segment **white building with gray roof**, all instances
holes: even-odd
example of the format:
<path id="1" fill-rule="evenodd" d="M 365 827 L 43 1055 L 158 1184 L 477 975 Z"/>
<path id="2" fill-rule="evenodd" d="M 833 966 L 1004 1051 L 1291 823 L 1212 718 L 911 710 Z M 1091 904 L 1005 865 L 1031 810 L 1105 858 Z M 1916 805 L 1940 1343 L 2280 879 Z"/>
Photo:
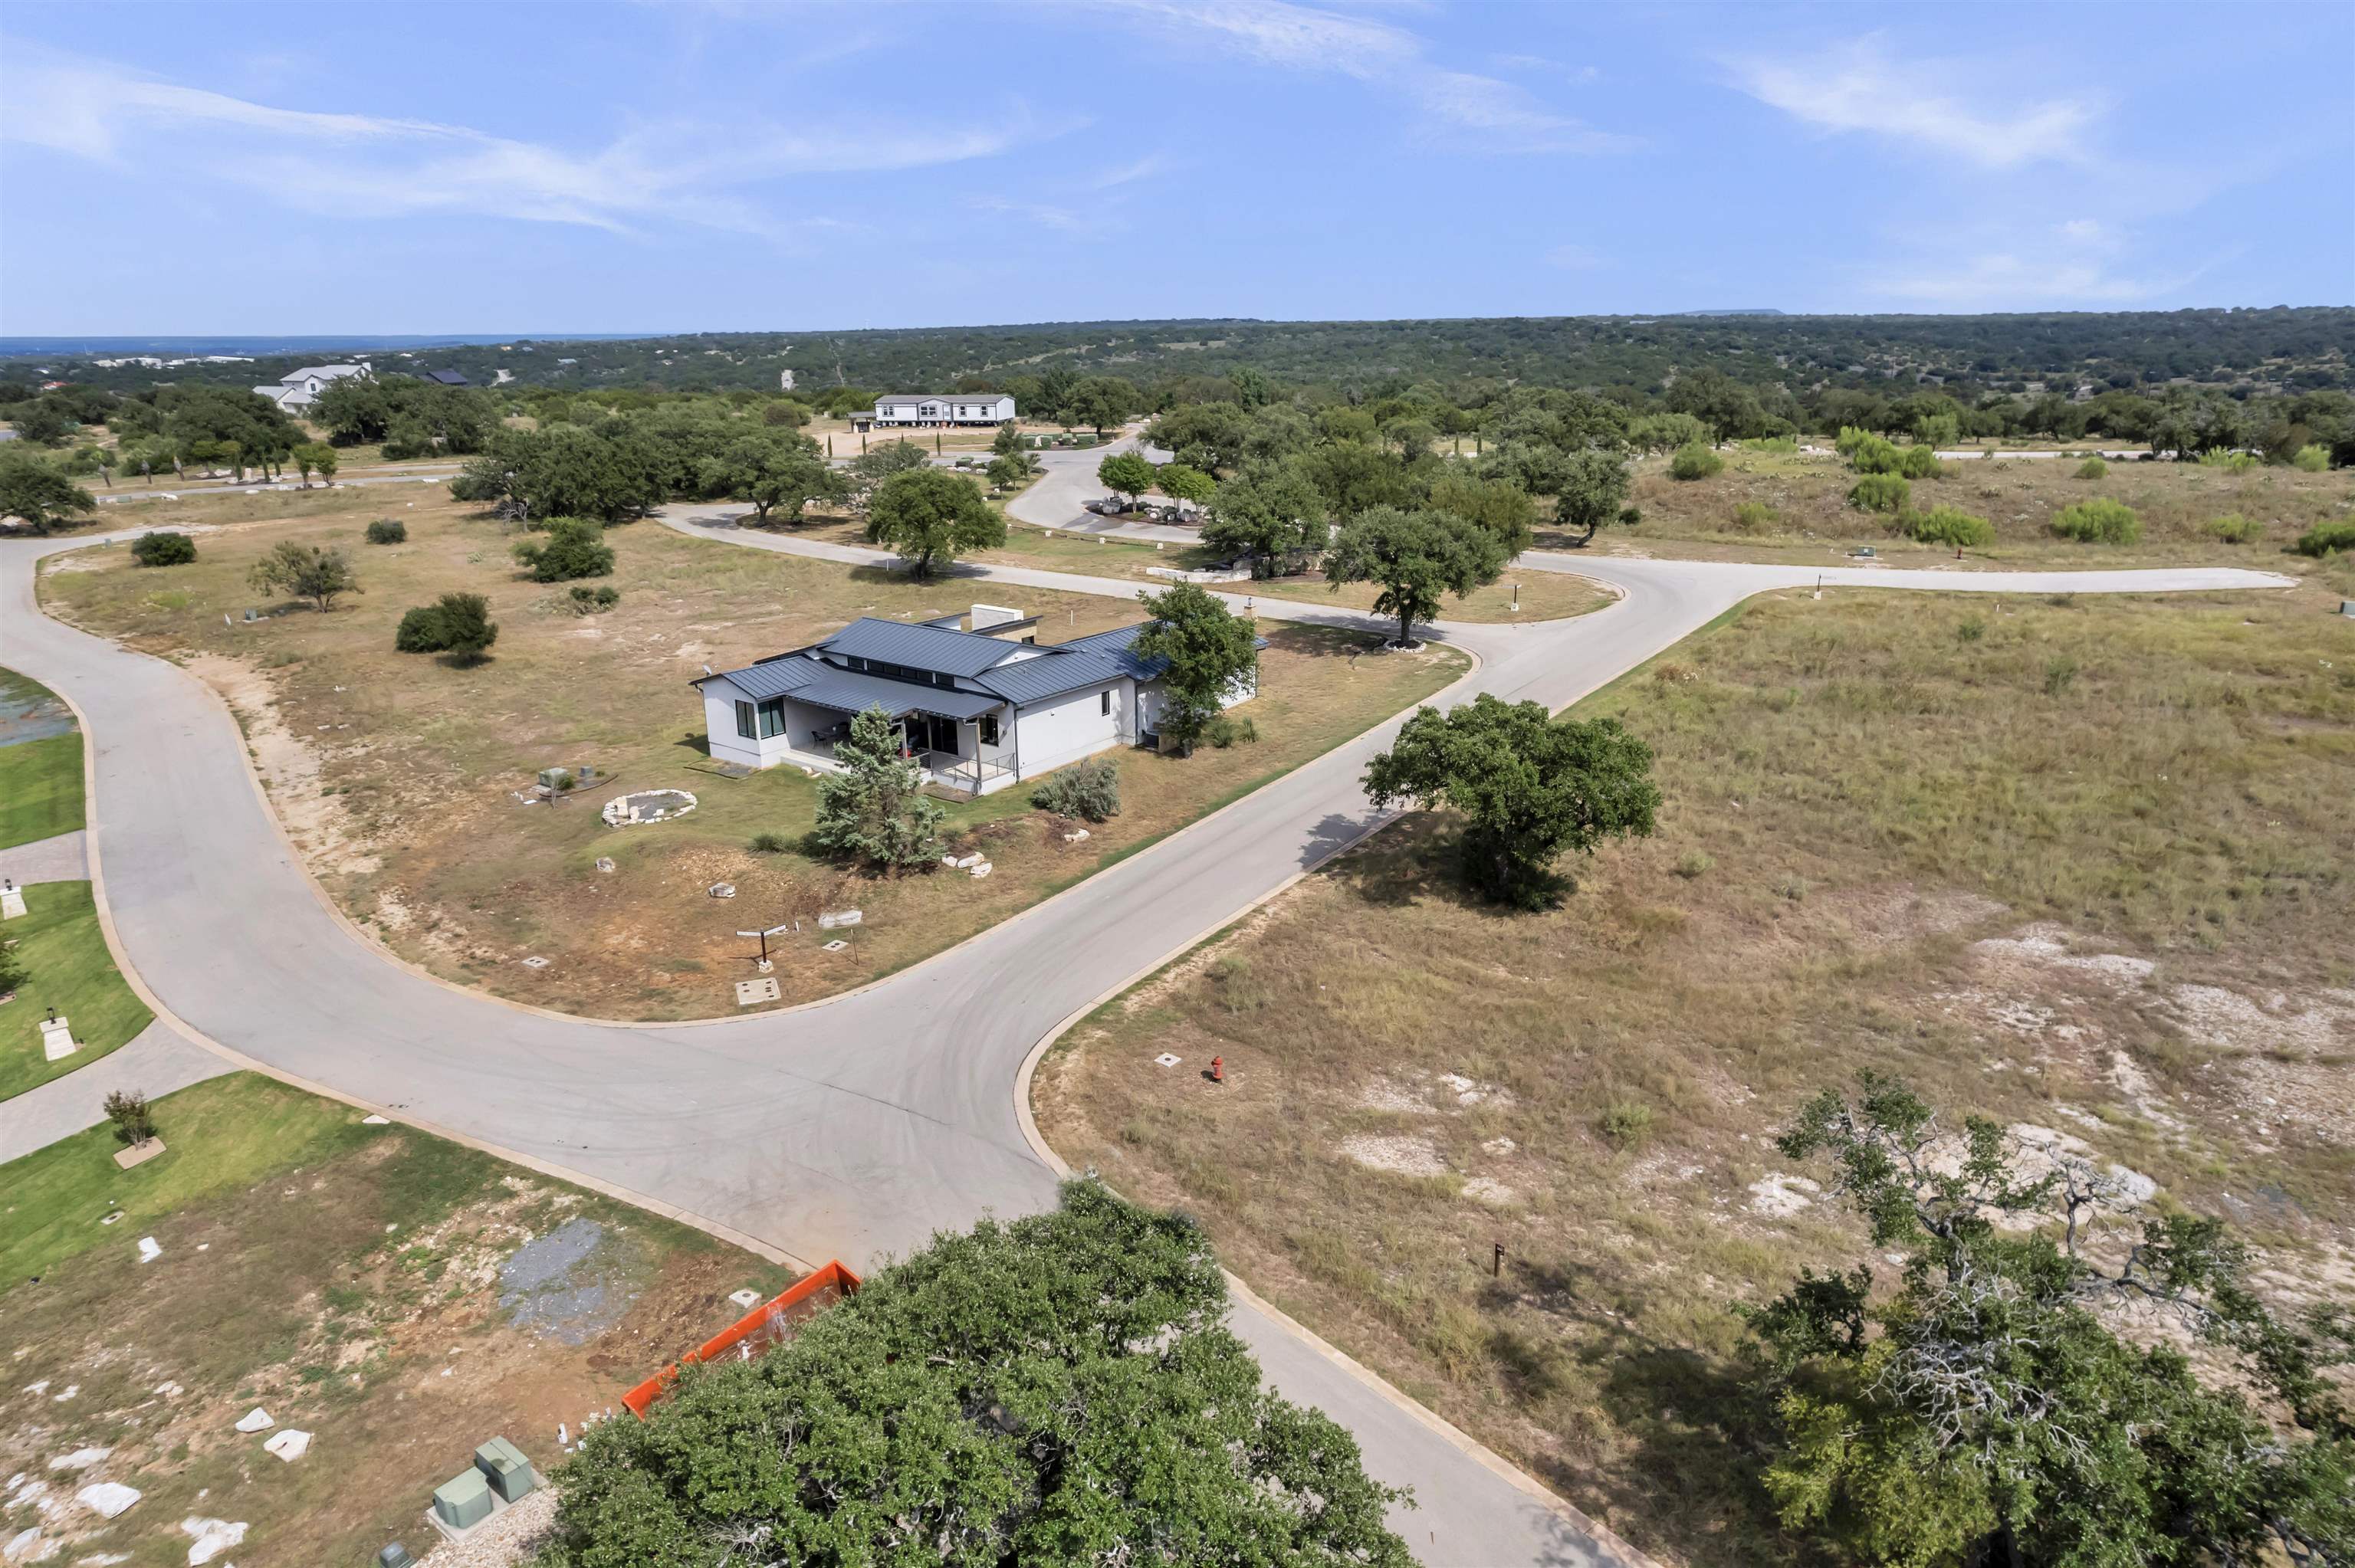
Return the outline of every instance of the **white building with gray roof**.
<path id="1" fill-rule="evenodd" d="M 784 763 L 837 772 L 835 748 L 858 713 L 880 707 L 929 781 L 966 795 L 988 794 L 1115 747 L 1147 740 L 1157 732 L 1167 662 L 1138 658 L 1130 647 L 1143 622 L 1046 646 L 1035 642 L 1036 619 L 996 607 L 974 605 L 971 614 L 916 624 L 864 617 L 817 643 L 694 681 L 705 703 L 710 756 L 716 760 L 760 769 Z M 1257 695 L 1255 678 L 1229 694 L 1228 707 Z"/>
<path id="2" fill-rule="evenodd" d="M 879 396 L 870 420 L 875 427 L 939 427 L 998 425 L 1017 418 L 1015 399 L 1008 395 L 994 393 Z"/>

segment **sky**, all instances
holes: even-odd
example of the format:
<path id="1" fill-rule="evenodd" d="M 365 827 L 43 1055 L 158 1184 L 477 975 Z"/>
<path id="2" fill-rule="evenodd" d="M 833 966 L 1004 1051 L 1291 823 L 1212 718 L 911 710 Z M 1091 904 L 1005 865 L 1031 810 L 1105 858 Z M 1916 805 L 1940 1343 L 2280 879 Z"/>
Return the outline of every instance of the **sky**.
<path id="1" fill-rule="evenodd" d="M 2355 5 L 1664 5 L 1239 0 L 350 5 L 15 3 L 0 10 L 0 335 L 646 332 L 810 329 L 1205 316 L 1317 319 L 1637 313 L 1738 307 L 1832 313 L 2355 303 Z"/>

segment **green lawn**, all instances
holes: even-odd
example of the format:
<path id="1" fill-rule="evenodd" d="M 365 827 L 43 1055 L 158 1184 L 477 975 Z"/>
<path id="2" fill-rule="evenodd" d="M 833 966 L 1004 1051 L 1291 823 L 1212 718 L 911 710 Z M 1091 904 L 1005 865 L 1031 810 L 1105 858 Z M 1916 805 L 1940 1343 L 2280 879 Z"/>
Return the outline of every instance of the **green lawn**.
<path id="1" fill-rule="evenodd" d="M 102 1243 L 132 1242 L 159 1220 L 215 1194 L 245 1188 L 274 1172 L 355 1146 L 378 1129 L 358 1126 L 357 1113 L 338 1103 L 303 1093 L 258 1075 L 240 1073 L 210 1080 L 154 1101 L 155 1118 L 167 1150 L 125 1172 L 112 1159 L 121 1146 L 110 1123 L 91 1128 L 0 1167 L 0 1293 Z M 97 1223 L 112 1208 L 121 1208 L 126 1219 L 108 1227 Z"/>
<path id="2" fill-rule="evenodd" d="M 80 736 L 74 732 L 0 746 L 0 848 L 12 847 L 81 829 L 84 825 L 84 788 Z M 0 669 L 0 709 L 10 712 L 57 704 L 54 695 L 45 688 L 12 672 Z"/>
<path id="3" fill-rule="evenodd" d="M 0 928 L 0 939 L 10 940 L 29 976 L 14 1001 L 0 1008 L 0 1102 L 67 1074 L 124 1044 L 144 1028 L 153 1016 L 117 972 L 100 928 L 89 882 L 36 883 L 24 888 L 28 915 Z M 51 1007 L 69 1019 L 80 1049 L 58 1063 L 44 1060 L 37 1022 Z"/>

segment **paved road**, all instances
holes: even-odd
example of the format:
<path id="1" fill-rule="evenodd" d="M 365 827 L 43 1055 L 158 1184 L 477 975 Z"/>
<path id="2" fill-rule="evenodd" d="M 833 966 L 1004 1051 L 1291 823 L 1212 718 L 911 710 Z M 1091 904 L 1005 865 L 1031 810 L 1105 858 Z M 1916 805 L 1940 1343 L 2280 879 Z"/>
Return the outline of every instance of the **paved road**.
<path id="1" fill-rule="evenodd" d="M 32 591 L 37 556 L 90 541 L 0 541 L 0 661 L 74 700 L 96 769 L 91 842 L 124 951 L 153 994 L 196 1030 L 285 1074 L 763 1239 L 805 1263 L 837 1255 L 858 1266 L 920 1246 L 933 1231 L 1050 1204 L 1054 1182 L 1022 1135 L 1012 1086 L 1030 1048 L 1066 1017 L 1157 965 L 1375 821 L 1357 784 L 1368 756 L 1395 733 L 1390 723 L 966 944 L 861 992 L 790 1012 L 685 1026 L 636 1029 L 531 1013 L 452 989 L 388 961 L 338 922 L 302 871 L 248 775 L 238 729 L 218 701 L 188 674 L 40 616 Z M 2063 574 L 1881 572 L 1596 559 L 1581 567 L 1627 590 L 1622 604 L 1565 622 L 1441 629 L 1485 661 L 1445 701 L 1484 691 L 1563 705 L 1672 643 L 1752 592 L 1812 583 L 1994 591 L 2114 590 L 2287 586 L 2287 579 L 2236 570 Z M 1417 1486 L 1421 1508 L 1396 1524 L 1429 1563 L 1622 1563 L 1629 1561 L 1246 1303 L 1233 1316 L 1275 1386 L 1348 1425 L 1377 1477 Z M 1035 573 L 1010 579 L 1132 596 L 1135 586 Z M 1267 614 L 1326 619 L 1348 613 L 1263 604 Z"/>

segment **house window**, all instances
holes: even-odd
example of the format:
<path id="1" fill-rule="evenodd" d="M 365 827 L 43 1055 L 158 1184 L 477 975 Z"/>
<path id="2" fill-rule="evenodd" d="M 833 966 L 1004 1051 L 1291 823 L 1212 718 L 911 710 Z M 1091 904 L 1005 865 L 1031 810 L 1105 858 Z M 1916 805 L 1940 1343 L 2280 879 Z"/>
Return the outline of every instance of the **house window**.
<path id="1" fill-rule="evenodd" d="M 1109 716 L 1112 713 L 1112 692 L 1108 689 L 1101 694 L 1101 703 L 1100 711 L 1103 715 Z"/>
<path id="2" fill-rule="evenodd" d="M 737 733 L 741 737 L 753 739 L 756 736 L 754 715 L 755 709 L 752 703 L 740 700 L 734 703 Z"/>
<path id="3" fill-rule="evenodd" d="M 999 722 L 996 714 L 985 714 L 978 719 L 978 738 L 981 745 L 986 747 L 995 747 L 1000 744 Z"/>
<path id="4" fill-rule="evenodd" d="M 763 700 L 759 705 L 758 712 L 760 736 L 764 739 L 785 734 L 786 727 L 783 698 Z"/>

